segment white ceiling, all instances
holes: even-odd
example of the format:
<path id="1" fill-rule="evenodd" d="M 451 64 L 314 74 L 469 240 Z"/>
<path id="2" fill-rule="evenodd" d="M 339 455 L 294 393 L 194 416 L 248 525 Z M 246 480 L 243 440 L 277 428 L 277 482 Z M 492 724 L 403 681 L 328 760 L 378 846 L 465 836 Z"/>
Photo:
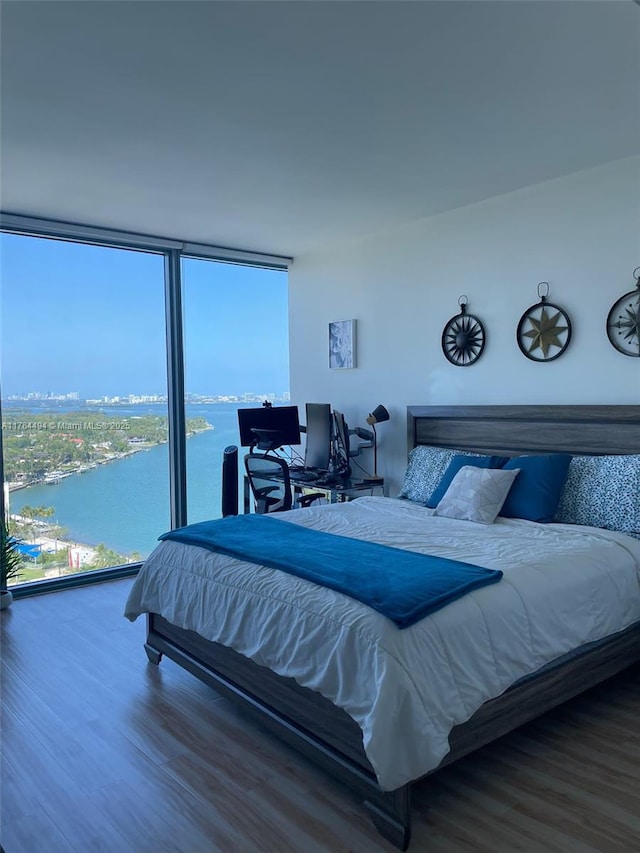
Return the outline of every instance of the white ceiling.
<path id="1" fill-rule="evenodd" d="M 383 2 L 156 2 L 2 2 L 1 161 L 1 204 L 4 211 L 139 231 L 156 235 L 287 255 L 430 215 L 640 151 L 640 7 L 629 0 L 617 2 Z"/>

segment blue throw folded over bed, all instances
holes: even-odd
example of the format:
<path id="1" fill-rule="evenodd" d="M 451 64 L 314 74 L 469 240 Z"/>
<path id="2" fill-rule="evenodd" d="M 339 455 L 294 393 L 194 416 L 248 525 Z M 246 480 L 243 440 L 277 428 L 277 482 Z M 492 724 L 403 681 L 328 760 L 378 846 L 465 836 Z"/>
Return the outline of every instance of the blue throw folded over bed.
<path id="1" fill-rule="evenodd" d="M 284 571 L 347 595 L 360 601 L 391 619 L 400 628 L 405 628 L 471 591 L 500 580 L 503 573 L 450 559 L 421 554 L 392 547 L 314 530 L 267 515 L 248 514 L 194 524 L 163 534 L 160 540 L 172 540 L 201 547 L 245 561 Z"/>

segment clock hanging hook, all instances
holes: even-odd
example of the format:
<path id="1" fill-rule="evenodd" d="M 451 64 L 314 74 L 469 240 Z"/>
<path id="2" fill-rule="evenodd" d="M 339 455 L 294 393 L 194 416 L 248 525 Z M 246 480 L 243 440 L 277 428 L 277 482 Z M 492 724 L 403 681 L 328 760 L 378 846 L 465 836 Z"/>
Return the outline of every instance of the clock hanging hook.
<path id="1" fill-rule="evenodd" d="M 550 291 L 550 287 L 549 282 L 543 281 L 538 284 L 537 288 L 537 292 L 542 302 L 545 302 L 549 295 Z"/>

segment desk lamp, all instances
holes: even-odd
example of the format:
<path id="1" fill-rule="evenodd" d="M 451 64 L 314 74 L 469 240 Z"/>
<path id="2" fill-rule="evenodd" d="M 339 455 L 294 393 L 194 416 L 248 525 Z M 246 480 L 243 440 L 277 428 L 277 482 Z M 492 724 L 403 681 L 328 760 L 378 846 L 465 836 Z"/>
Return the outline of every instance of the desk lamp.
<path id="1" fill-rule="evenodd" d="M 372 427 L 373 433 L 374 467 L 374 471 L 372 476 L 363 478 L 365 482 L 374 483 L 382 483 L 384 479 L 377 474 L 377 438 L 375 424 L 390 420 L 390 416 L 388 410 L 382 405 L 378 405 L 366 419 L 366 423 Z"/>

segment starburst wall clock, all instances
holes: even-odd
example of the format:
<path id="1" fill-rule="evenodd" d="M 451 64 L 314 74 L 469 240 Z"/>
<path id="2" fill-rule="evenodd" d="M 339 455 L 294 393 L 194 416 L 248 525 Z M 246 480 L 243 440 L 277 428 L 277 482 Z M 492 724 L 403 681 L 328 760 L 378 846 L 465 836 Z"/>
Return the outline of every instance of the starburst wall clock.
<path id="1" fill-rule="evenodd" d="M 615 302 L 610 311 L 607 320 L 607 333 L 610 343 L 622 354 L 633 357 L 640 357 L 640 266 L 633 271 L 633 275 L 636 279 L 636 289 L 626 293 Z"/>
<path id="2" fill-rule="evenodd" d="M 538 295 L 541 301 L 528 308 L 523 314 L 519 322 L 516 333 L 516 337 L 519 348 L 526 357 L 536 362 L 546 362 L 554 360 L 564 353 L 570 343 L 572 330 L 569 316 L 563 309 L 547 301 L 550 289 L 548 282 L 539 282 L 538 287 Z"/>
<path id="3" fill-rule="evenodd" d="M 451 318 L 446 325 L 442 334 L 442 347 L 445 357 L 453 364 L 457 366 L 470 366 L 479 358 L 483 351 L 486 341 L 484 326 L 478 318 L 465 312 L 469 299 L 465 296 L 461 296 L 458 301 L 461 310 L 459 314 Z"/>

